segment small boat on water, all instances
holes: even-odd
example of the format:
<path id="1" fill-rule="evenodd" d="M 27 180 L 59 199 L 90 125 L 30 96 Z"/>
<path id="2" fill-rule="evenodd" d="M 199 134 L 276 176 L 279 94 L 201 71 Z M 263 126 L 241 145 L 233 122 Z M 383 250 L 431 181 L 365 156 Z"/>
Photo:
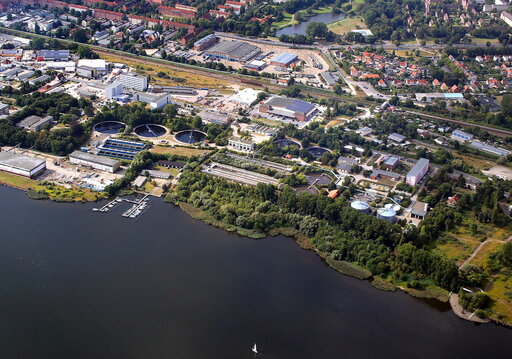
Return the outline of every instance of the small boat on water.
<path id="1" fill-rule="evenodd" d="M 252 351 L 256 354 L 258 354 L 256 343 L 255 343 L 252 349 Z"/>
<path id="2" fill-rule="evenodd" d="M 94 208 L 93 207 L 92 211 L 96 212 L 100 210 L 98 208 Z"/>

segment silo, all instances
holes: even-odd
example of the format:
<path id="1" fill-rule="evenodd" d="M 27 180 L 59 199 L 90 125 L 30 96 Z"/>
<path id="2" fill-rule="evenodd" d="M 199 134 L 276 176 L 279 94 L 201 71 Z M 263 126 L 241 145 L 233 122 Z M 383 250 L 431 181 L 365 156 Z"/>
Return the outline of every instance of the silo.
<path id="1" fill-rule="evenodd" d="M 358 201 L 353 201 L 351 204 L 351 208 L 352 208 L 366 214 L 369 214 L 370 212 L 370 207 L 368 203 L 364 201 L 362 201 L 356 200 Z"/>
<path id="2" fill-rule="evenodd" d="M 379 208 L 377 211 L 377 218 L 384 220 L 385 220 L 392 223 L 396 223 L 396 213 L 393 209 L 389 208 Z"/>

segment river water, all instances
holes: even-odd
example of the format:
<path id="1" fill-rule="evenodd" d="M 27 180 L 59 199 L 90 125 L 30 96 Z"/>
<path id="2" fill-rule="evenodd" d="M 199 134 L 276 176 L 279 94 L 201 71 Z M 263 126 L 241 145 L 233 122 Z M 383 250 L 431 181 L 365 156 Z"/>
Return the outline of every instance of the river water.
<path id="1" fill-rule="evenodd" d="M 121 217 L 122 207 L 104 215 L 90 211 L 96 204 L 64 204 L 29 200 L 23 192 L 0 187 L 0 358 L 102 359 L 183 358 L 200 359 L 253 358 L 250 348 L 256 342 L 263 358 L 330 358 L 509 358 L 512 347 L 512 331 L 495 325 L 478 325 L 460 320 L 443 305 L 430 305 L 402 293 L 387 293 L 374 289 L 369 283 L 340 275 L 327 267 L 314 253 L 303 250 L 292 240 L 284 237 L 253 240 L 229 234 L 194 220 L 174 206 L 152 198 L 148 212 L 135 221 Z"/>
<path id="2" fill-rule="evenodd" d="M 338 13 L 335 14 L 331 13 L 323 13 L 321 14 L 315 15 L 311 17 L 306 21 L 290 26 L 284 28 L 276 31 L 276 36 L 285 35 L 292 35 L 299 34 L 306 35 L 306 30 L 307 24 L 311 22 L 322 22 L 328 24 L 340 20 L 344 18 L 344 13 Z"/>

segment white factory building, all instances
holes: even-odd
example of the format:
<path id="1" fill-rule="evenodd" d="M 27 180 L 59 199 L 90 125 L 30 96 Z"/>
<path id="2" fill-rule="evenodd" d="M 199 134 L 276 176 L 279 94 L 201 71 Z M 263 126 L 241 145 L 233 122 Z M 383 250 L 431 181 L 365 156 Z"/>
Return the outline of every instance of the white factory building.
<path id="1" fill-rule="evenodd" d="M 9 152 L 0 152 L 0 171 L 18 175 L 29 178 L 32 178 L 43 172 L 46 168 L 46 161 L 36 158 L 17 154 Z"/>
<path id="2" fill-rule="evenodd" d="M 114 97 L 120 96 L 123 94 L 124 86 L 122 82 L 118 81 L 117 81 L 105 87 L 105 97 L 109 99 L 116 98 Z"/>
<path id="3" fill-rule="evenodd" d="M 134 100 L 136 101 L 143 102 L 149 104 L 150 108 L 153 109 L 158 109 L 162 108 L 167 104 L 171 103 L 169 94 L 163 93 L 165 94 L 159 93 L 156 94 L 143 92 L 139 92 L 134 95 Z"/>
<path id="4" fill-rule="evenodd" d="M 112 173 L 116 172 L 120 166 L 120 162 L 114 159 L 106 157 L 99 156 L 85 152 L 79 151 L 75 151 L 69 155 L 69 159 L 71 164 L 81 165 L 84 166 Z"/>
<path id="5" fill-rule="evenodd" d="M 119 75 L 119 80 L 124 86 L 124 87 L 132 89 L 139 91 L 144 91 L 146 90 L 148 86 L 148 82 L 147 77 L 131 73 L 123 73 Z"/>
<path id="6" fill-rule="evenodd" d="M 230 149 L 241 152 L 253 152 L 255 149 L 255 144 L 254 142 L 250 140 L 245 140 L 237 137 L 233 137 L 229 139 L 228 146 Z"/>

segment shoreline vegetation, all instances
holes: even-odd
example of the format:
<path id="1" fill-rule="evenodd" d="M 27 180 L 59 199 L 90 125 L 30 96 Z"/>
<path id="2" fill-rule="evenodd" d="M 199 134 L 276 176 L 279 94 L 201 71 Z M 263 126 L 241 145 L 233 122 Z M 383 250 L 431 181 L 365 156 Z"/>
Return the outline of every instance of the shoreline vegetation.
<path id="1" fill-rule="evenodd" d="M 3 172 L 0 172 L 0 184 L 8 187 L 24 191 L 29 198 L 36 200 L 42 200 L 46 199 L 57 202 L 93 202 L 106 198 L 105 194 L 78 187 L 66 187 L 52 183 L 47 181 L 39 182 L 35 180 L 7 173 Z"/>

